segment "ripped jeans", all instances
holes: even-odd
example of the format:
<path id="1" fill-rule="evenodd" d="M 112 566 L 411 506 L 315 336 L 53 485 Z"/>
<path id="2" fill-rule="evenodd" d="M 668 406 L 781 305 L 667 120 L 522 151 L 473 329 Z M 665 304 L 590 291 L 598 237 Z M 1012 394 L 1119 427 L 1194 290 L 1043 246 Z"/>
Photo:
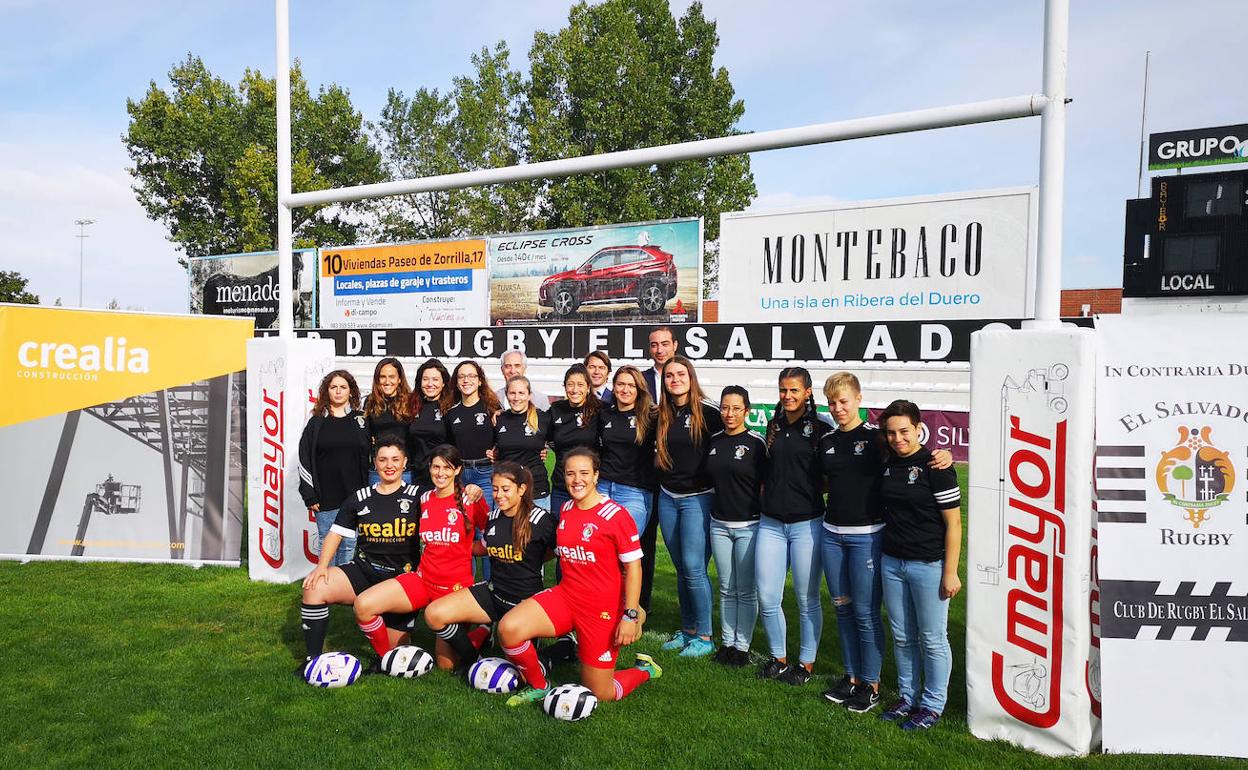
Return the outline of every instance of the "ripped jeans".
<path id="1" fill-rule="evenodd" d="M 854 680 L 879 683 L 885 639 L 881 616 L 882 584 L 882 558 L 881 551 L 883 531 L 863 534 L 844 534 L 831 532 L 825 528 L 823 532 L 823 568 L 836 613 L 843 658 L 847 672 Z"/>

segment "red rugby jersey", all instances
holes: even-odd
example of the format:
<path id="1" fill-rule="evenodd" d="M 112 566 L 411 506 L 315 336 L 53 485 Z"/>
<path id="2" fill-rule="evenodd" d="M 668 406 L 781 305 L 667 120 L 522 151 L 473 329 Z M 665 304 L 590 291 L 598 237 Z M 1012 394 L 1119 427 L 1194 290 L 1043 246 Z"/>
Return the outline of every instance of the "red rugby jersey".
<path id="1" fill-rule="evenodd" d="M 435 585 L 450 587 L 467 586 L 473 583 L 472 548 L 474 529 L 484 526 L 489 509 L 483 499 L 473 504 L 464 504 L 452 495 L 438 497 L 433 489 L 422 493 L 419 535 L 422 546 L 421 560 L 416 574 Z"/>
<path id="2" fill-rule="evenodd" d="M 641 559 L 642 553 L 635 523 L 626 509 L 608 498 L 604 498 L 588 511 L 577 508 L 573 500 L 562 506 L 556 541 L 556 550 L 562 569 L 562 585 L 580 607 L 614 611 L 620 606 L 622 590 L 622 564 Z"/>

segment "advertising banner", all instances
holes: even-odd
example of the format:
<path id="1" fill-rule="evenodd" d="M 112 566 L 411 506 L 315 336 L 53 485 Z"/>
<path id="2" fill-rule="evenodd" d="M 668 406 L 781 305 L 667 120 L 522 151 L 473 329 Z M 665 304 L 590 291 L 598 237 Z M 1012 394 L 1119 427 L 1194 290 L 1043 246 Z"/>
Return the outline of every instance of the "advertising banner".
<path id="1" fill-rule="evenodd" d="M 721 215 L 719 266 L 719 312 L 721 322 L 833 321 L 1030 318 L 1034 307 L 1036 188 L 1011 189 L 852 203 L 815 209 L 734 212 Z"/>
<path id="2" fill-rule="evenodd" d="M 254 330 L 251 319 L 210 318 L 0 304 L 0 455 L 0 484 L 8 502 L 0 516 L 0 558 L 69 558 L 238 564 L 242 520 L 241 375 L 245 367 L 245 347 Z"/>
<path id="3" fill-rule="evenodd" d="M 1018 328 L 1022 320 L 990 321 L 985 320 L 830 323 L 671 325 L 682 354 L 694 360 L 751 361 L 917 361 L 965 362 L 969 360 L 971 333 L 987 327 Z M 448 329 L 332 329 L 298 330 L 297 335 L 333 339 L 338 356 L 473 358 L 492 358 L 509 349 L 518 349 L 535 358 L 581 358 L 592 350 L 603 350 L 613 359 L 646 359 L 650 325 L 579 326 L 562 324 L 537 326 Z M 1075 318 L 1065 322 L 1091 327 L 1092 318 Z"/>
<path id="4" fill-rule="evenodd" d="M 256 329 L 276 328 L 279 302 L 278 275 L 278 252 L 264 252 L 188 258 L 189 294 L 189 309 L 192 314 L 219 315 L 255 318 Z M 295 295 L 294 302 L 294 321 L 297 328 L 311 328 L 316 326 L 316 249 L 296 249 L 294 253 L 293 278 Z"/>
<path id="5" fill-rule="evenodd" d="M 700 218 L 662 221 L 494 236 L 489 239 L 490 261 L 490 325 L 531 324 L 545 322 L 581 323 L 628 322 L 695 322 L 699 320 L 702 256 L 702 224 Z"/>
<path id="6" fill-rule="evenodd" d="M 1248 162 L 1248 124 L 1233 125 L 1150 134 L 1148 168 L 1152 170 Z"/>
<path id="7" fill-rule="evenodd" d="M 322 249 L 320 253 L 320 324 L 328 328 L 399 327 L 429 326 L 434 327 L 482 326 L 486 324 L 489 289 L 486 268 L 486 241 L 478 239 L 453 241 L 335 247 Z"/>
<path id="8" fill-rule="evenodd" d="M 968 725 L 975 736 L 988 740 L 1001 739 L 1049 755 L 1087 754 L 1098 741 L 1098 721 L 1094 712 L 1100 681 L 1092 606 L 1092 474 L 1094 383 L 1094 342 L 1090 330 L 1066 328 L 1054 330 L 983 331 L 972 338 L 967 577 L 967 673 Z"/>
<path id="9" fill-rule="evenodd" d="M 967 462 L 969 455 L 969 413 L 943 410 L 922 409 L 922 423 L 919 439 L 920 443 L 929 449 L 945 449 L 951 452 L 954 462 Z M 868 410 L 867 420 L 877 425 L 879 414 L 884 410 L 873 408 Z"/>
<path id="10" fill-rule="evenodd" d="M 249 575 L 253 580 L 286 583 L 305 577 L 317 563 L 320 547 L 315 519 L 306 508 L 299 493 L 298 444 L 323 376 L 335 368 L 333 346 L 326 340 L 292 340 L 271 338 L 251 340 L 247 345 L 248 374 L 247 385 L 247 463 Z"/>
<path id="11" fill-rule="evenodd" d="M 1248 691 L 1248 509 L 1245 487 L 1248 450 L 1248 314 L 1223 313 L 1214 315 L 1112 316 L 1098 322 L 1096 479 L 1104 697 L 1104 743 L 1107 751 L 1182 753 L 1248 757 L 1248 732 L 1244 728 L 1242 694 Z M 1156 698 L 1158 678 L 1177 674 L 1185 682 L 1206 684 L 1193 702 L 1159 708 Z"/>

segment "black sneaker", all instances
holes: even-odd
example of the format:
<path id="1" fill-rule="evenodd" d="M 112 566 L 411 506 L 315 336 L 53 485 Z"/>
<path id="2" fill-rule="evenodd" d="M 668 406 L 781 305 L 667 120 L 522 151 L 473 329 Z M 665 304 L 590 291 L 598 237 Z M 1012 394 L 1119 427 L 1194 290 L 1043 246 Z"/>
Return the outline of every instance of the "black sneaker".
<path id="1" fill-rule="evenodd" d="M 791 667 L 788 664 L 773 657 L 758 671 L 758 677 L 762 679 L 777 679 Z"/>
<path id="2" fill-rule="evenodd" d="M 808 683 L 812 677 L 812 673 L 804 665 L 790 665 L 787 670 L 777 677 L 777 680 L 793 686 L 802 686 Z"/>
<path id="3" fill-rule="evenodd" d="M 735 657 L 736 648 L 728 646 L 721 646 L 711 658 L 712 661 L 723 665 L 731 665 Z"/>
<path id="4" fill-rule="evenodd" d="M 750 654 L 748 650 L 742 650 L 735 648 L 730 648 L 730 656 L 727 665 L 736 668 L 744 667 L 750 663 Z"/>
<path id="5" fill-rule="evenodd" d="M 845 674 L 839 681 L 835 683 L 827 690 L 823 692 L 823 697 L 829 701 L 836 704 L 843 704 L 848 700 L 852 693 L 854 686 L 849 675 Z"/>
<path id="6" fill-rule="evenodd" d="M 844 702 L 845 707 L 853 713 L 865 713 L 869 711 L 880 703 L 880 697 L 878 691 L 869 684 L 863 682 L 854 686 L 851 696 Z"/>

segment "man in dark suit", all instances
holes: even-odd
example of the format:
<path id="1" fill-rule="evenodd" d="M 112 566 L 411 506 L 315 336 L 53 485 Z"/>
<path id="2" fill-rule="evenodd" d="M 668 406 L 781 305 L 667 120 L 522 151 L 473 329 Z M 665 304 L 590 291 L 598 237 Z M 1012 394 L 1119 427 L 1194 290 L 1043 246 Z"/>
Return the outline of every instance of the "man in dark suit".
<path id="1" fill-rule="evenodd" d="M 645 370 L 643 374 L 654 403 L 659 404 L 662 397 L 662 366 L 676 355 L 679 343 L 674 339 L 674 333 L 669 326 L 660 326 L 652 329 L 649 335 L 649 353 L 654 363 L 653 367 Z M 653 496 L 653 502 L 647 526 L 641 534 L 640 544 L 644 555 L 641 559 L 643 578 L 639 604 L 648 611 L 651 600 L 655 567 L 655 554 L 657 543 L 658 520 L 657 509 L 659 496 L 656 492 Z"/>
<path id="2" fill-rule="evenodd" d="M 583 361 L 589 375 L 591 388 L 602 404 L 609 405 L 613 403 L 613 397 L 610 385 L 610 373 L 613 368 L 609 357 L 605 352 L 595 350 L 586 355 Z"/>

